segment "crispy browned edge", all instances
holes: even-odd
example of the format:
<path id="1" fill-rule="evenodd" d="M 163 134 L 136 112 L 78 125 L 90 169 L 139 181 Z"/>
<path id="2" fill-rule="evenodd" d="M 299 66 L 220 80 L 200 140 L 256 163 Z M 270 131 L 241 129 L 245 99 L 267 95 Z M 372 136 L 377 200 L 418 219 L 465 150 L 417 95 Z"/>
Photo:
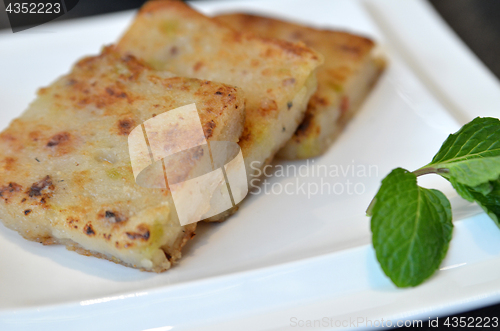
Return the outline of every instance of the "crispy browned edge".
<path id="1" fill-rule="evenodd" d="M 67 239 L 60 239 L 50 236 L 45 237 L 35 236 L 27 236 L 25 233 L 19 232 L 20 235 L 27 240 L 31 241 L 38 242 L 44 245 L 64 245 L 68 250 L 73 251 L 85 256 L 91 256 L 107 260 L 115 263 L 145 271 L 151 271 L 159 273 L 164 272 L 170 268 L 154 268 L 150 270 L 130 264 L 124 262 L 114 257 L 94 251 L 88 250 L 84 248 L 73 240 Z M 166 252 L 164 252 L 172 267 L 181 257 L 181 250 L 189 240 L 194 237 L 197 224 L 193 223 L 184 226 L 184 235 L 178 238 L 173 246 L 171 251 L 177 252 L 177 255 L 171 256 Z M 131 55 L 120 58 L 127 62 L 131 70 L 138 72 L 143 69 L 153 70 L 148 65 Z M 77 61 L 76 66 L 80 65 L 87 62 L 92 61 L 107 54 L 114 54 L 119 58 L 118 53 L 115 53 L 114 44 L 103 48 L 102 53 L 96 56 L 89 56 Z M 43 89 L 38 93 L 44 93 Z"/>
<path id="2" fill-rule="evenodd" d="M 83 248 L 82 246 L 72 240 L 66 239 L 62 240 L 52 237 L 39 238 L 22 236 L 28 240 L 38 242 L 44 245 L 64 245 L 68 251 L 72 251 L 85 256 L 92 256 L 98 258 L 107 260 L 124 266 L 138 269 L 142 271 L 161 273 L 169 269 L 170 268 L 154 268 L 150 270 L 130 264 L 124 262 L 112 256 L 110 256 Z M 167 257 L 172 267 L 181 257 L 181 249 L 185 246 L 188 241 L 194 237 L 197 223 L 193 223 L 185 226 L 184 231 L 184 236 L 177 240 L 173 249 L 178 251 L 180 255 Z"/>
<path id="3" fill-rule="evenodd" d="M 150 0 L 143 5 L 139 11 L 138 16 L 164 10 L 176 11 L 186 17 L 192 17 L 197 19 L 210 20 L 211 23 L 216 24 L 231 32 L 236 40 L 245 38 L 250 40 L 255 39 L 262 41 L 269 44 L 273 44 L 279 47 L 285 51 L 300 56 L 307 56 L 315 60 L 321 60 L 318 57 L 318 53 L 311 49 L 301 42 L 293 43 L 279 39 L 261 37 L 254 34 L 237 31 L 225 24 L 217 21 L 216 19 L 209 17 L 197 11 L 180 0 Z"/>
<path id="4" fill-rule="evenodd" d="M 364 36 L 347 32 L 346 31 L 317 28 L 271 17 L 249 13 L 235 12 L 233 13 L 222 13 L 213 18 L 220 23 L 225 24 L 235 29 L 240 30 L 247 26 L 265 26 L 272 30 L 285 26 L 291 29 L 297 29 L 299 34 L 305 33 L 322 34 L 327 37 L 333 33 L 344 38 L 350 42 L 344 47 L 356 47 L 360 53 L 367 54 L 372 51 L 376 46 L 373 40 Z M 328 106 L 328 101 L 321 98 L 318 90 L 311 98 L 307 107 L 304 119 L 294 133 L 290 140 L 296 143 L 300 143 L 310 135 L 314 135 L 314 131 L 319 130 L 319 127 L 311 124 L 318 105 Z M 334 141 L 340 135 L 348 123 L 356 114 L 361 107 L 362 102 L 340 114 L 342 115 L 334 125 L 338 128 L 336 134 L 330 138 Z M 381 56 L 371 58 L 377 67 L 377 73 L 371 77 L 370 87 L 363 96 L 362 99 L 366 97 L 375 85 L 387 65 L 386 57 Z M 327 146 L 318 152 L 306 157 L 298 155 L 291 157 L 287 157 L 278 151 L 277 157 L 288 159 L 302 159 L 320 156 L 327 150 L 329 146 Z M 337 69 L 332 75 L 344 76 Z M 321 72 L 323 66 L 319 66 L 318 72 Z M 258 32 L 249 32 L 261 36 Z M 341 93 L 340 97 L 344 97 Z"/>
<path id="5" fill-rule="evenodd" d="M 150 0 L 141 7 L 137 16 L 140 16 L 165 10 L 173 11 L 177 11 L 180 15 L 197 19 L 209 20 L 213 24 L 220 26 L 229 33 L 234 40 L 240 40 L 244 39 L 251 40 L 258 40 L 264 43 L 277 46 L 286 52 L 299 56 L 303 56 L 318 61 L 323 62 L 323 56 L 310 48 L 301 41 L 291 42 L 275 38 L 270 38 L 259 36 L 253 33 L 249 33 L 236 30 L 224 23 L 219 21 L 215 18 L 207 16 L 195 10 L 180 0 Z M 237 206 L 220 214 L 204 220 L 208 222 L 221 222 L 238 211 L 239 207 Z M 248 133 L 246 126 L 240 138 L 239 144 L 249 144 L 254 136 Z M 279 146 L 276 150 L 275 154 L 269 158 L 265 160 L 264 165 L 268 164 L 272 161 L 276 154 L 282 146 Z M 117 48 L 120 49 L 119 43 Z"/>

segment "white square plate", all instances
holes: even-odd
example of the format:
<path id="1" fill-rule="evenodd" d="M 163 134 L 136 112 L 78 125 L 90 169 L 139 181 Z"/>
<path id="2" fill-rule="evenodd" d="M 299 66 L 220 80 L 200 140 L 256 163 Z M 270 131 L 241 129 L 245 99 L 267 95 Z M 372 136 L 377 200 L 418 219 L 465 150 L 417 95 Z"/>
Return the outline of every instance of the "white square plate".
<path id="1" fill-rule="evenodd" d="M 194 3 L 195 7 L 207 13 L 244 10 L 296 20 L 312 25 L 350 30 L 374 38 L 389 56 L 389 67 L 357 116 L 327 154 L 313 160 L 278 164 L 295 166 L 304 171 L 298 178 L 293 173 L 269 178 L 268 192 L 250 196 L 238 213 L 222 224 L 200 225 L 197 237 L 184 249 L 184 257 L 176 267 L 163 274 L 150 274 L 70 252 L 63 247 L 46 247 L 23 239 L 16 233 L 0 225 L 0 330 L 185 330 L 199 328 L 221 330 L 293 329 L 308 320 L 320 320 L 325 330 L 340 325 L 366 327 L 366 319 L 392 321 L 410 318 L 427 318 L 473 308 L 500 300 L 500 231 L 477 207 L 461 201 L 443 179 L 428 177 L 418 181 L 423 185 L 441 189 L 449 196 L 453 206 L 455 229 L 450 251 L 439 272 L 419 288 L 401 290 L 394 287 L 378 266 L 371 245 L 369 221 L 364 212 L 384 176 L 392 169 L 399 166 L 413 170 L 427 163 L 447 136 L 476 115 L 500 117 L 500 88 L 498 82 L 456 37 L 426 3 L 416 0 L 396 2 L 377 1 L 282 0 L 278 1 L 229 1 Z M 45 25 L 16 34 L 7 31 L 0 33 L 0 130 L 27 107 L 38 87 L 46 85 L 67 71 L 76 60 L 85 55 L 98 53 L 102 45 L 113 43 L 130 23 L 133 12 L 115 14 Z M 321 177 L 312 171 L 322 166 L 340 171 Z M 337 190 L 320 194 L 313 187 L 324 182 Z M 279 185 L 293 187 L 292 194 L 278 193 Z M 360 323 L 344 325 L 354 319 Z"/>

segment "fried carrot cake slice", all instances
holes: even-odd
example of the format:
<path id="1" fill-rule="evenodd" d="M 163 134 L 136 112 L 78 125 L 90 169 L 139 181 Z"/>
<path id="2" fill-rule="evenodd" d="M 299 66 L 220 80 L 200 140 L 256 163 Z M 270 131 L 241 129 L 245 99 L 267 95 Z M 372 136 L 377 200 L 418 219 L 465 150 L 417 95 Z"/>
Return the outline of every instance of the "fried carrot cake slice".
<path id="1" fill-rule="evenodd" d="M 205 16 L 179 1 L 150 1 L 144 5 L 129 28 L 118 43 L 119 51 L 136 56 L 143 59 L 155 68 L 168 70 L 183 76 L 217 81 L 240 87 L 246 95 L 246 118 L 244 131 L 239 143 L 243 152 L 247 173 L 250 177 L 254 171 L 272 159 L 277 151 L 289 140 L 302 120 L 310 97 L 316 89 L 315 69 L 323 62 L 321 56 L 301 43 L 293 43 L 272 39 L 265 39 L 252 35 L 238 32 Z"/>
<path id="2" fill-rule="evenodd" d="M 137 184 L 133 172 L 129 147 L 131 132 L 139 133 L 139 141 L 146 141 L 140 126 L 146 121 L 157 118 L 173 109 L 195 103 L 199 115 L 200 123 L 207 141 L 220 140 L 236 143 L 242 132 L 244 120 L 244 98 L 239 89 L 225 84 L 177 76 L 171 73 L 153 70 L 131 56 L 124 56 L 114 51 L 113 47 L 107 47 L 100 55 L 81 59 L 70 72 L 47 87 L 40 89 L 37 98 L 21 116 L 13 121 L 7 129 L 0 134 L 0 219 L 7 227 L 20 233 L 24 238 L 46 244 L 61 244 L 84 255 L 91 255 L 143 270 L 159 272 L 166 270 L 181 256 L 181 248 L 194 234 L 196 223 L 183 225 L 179 222 L 168 187 L 161 188 L 143 187 Z M 178 168 L 189 171 L 197 166 L 183 162 Z M 162 134 L 153 128 L 146 134 Z"/>
<path id="3" fill-rule="evenodd" d="M 326 151 L 358 109 L 378 79 L 385 66 L 385 60 L 377 51 L 373 41 L 364 37 L 340 31 L 326 30 L 320 30 L 271 18 L 239 13 L 216 16 L 216 19 L 240 31 L 252 32 L 259 36 L 271 38 L 277 38 L 293 42 L 301 41 L 320 53 L 324 56 L 324 63 L 317 71 L 318 87 L 316 92 L 310 99 L 305 117 L 293 136 L 279 152 L 277 156 L 287 159 L 301 159 L 319 156 Z"/>
<path id="4" fill-rule="evenodd" d="M 258 170 L 271 161 L 280 148 L 290 139 L 303 119 L 309 99 L 316 89 L 315 69 L 322 63 L 322 56 L 301 43 L 291 43 L 275 39 L 267 39 L 248 34 L 238 32 L 205 16 L 179 1 L 149 1 L 141 9 L 131 25 L 117 44 L 118 50 L 125 54 L 131 54 L 144 60 L 155 68 L 170 71 L 183 76 L 222 82 L 242 88 L 246 98 L 246 116 L 244 130 L 239 142 L 243 154 L 248 181 L 258 174 Z M 237 209 L 232 207 L 228 212 L 212 217 L 209 221 L 221 221 Z"/>

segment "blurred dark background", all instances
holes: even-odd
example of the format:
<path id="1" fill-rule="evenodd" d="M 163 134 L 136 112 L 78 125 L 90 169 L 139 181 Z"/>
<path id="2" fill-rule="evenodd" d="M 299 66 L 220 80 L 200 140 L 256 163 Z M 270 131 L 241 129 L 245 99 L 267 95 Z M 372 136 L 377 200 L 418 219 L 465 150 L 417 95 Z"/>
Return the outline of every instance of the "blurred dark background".
<path id="1" fill-rule="evenodd" d="M 500 77 L 500 0 L 428 0 L 446 21 L 460 37 L 499 79 Z M 142 0 L 80 0 L 76 7 L 67 14 L 56 20 L 65 20 L 80 17 L 104 14 L 114 12 L 139 8 L 146 1 Z M 4 8 L 4 4 L 0 0 L 0 29 L 4 29 L 9 27 L 7 17 Z"/>
<path id="2" fill-rule="evenodd" d="M 496 76 L 500 79 L 500 1 L 496 0 L 431 0 L 429 1 L 456 33 Z"/>
<path id="3" fill-rule="evenodd" d="M 428 0 L 437 11 L 452 28 L 456 33 L 495 75 L 500 79 L 500 0 Z M 109 13 L 139 8 L 146 1 L 140 0 L 80 0 L 77 6 L 67 14 L 57 20 L 62 20 Z M 453 316 L 464 317 L 500 317 L 500 304 L 472 311 L 466 312 Z M 7 17 L 4 8 L 4 4 L 0 0 L 0 29 L 5 29 L 9 27 Z M 445 316 L 439 319 L 441 323 L 445 320 Z"/>

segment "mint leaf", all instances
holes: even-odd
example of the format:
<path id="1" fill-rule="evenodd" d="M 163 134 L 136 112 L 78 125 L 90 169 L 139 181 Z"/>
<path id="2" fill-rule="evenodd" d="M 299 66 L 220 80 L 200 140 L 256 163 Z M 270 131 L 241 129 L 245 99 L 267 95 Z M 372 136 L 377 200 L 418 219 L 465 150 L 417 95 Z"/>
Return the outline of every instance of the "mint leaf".
<path id="1" fill-rule="evenodd" d="M 494 187 L 492 183 L 493 182 L 486 182 L 482 184 L 471 188 L 475 191 L 482 194 L 482 195 L 486 195 L 493 191 Z"/>
<path id="2" fill-rule="evenodd" d="M 469 188 L 465 185 L 458 182 L 452 178 L 450 181 L 452 185 L 459 195 L 470 202 L 475 202 L 474 197 L 470 192 L 470 188 Z"/>
<path id="3" fill-rule="evenodd" d="M 479 158 L 500 156 L 500 120 L 493 118 L 482 118 L 478 117 L 469 123 L 465 125 L 457 132 L 449 136 L 433 159 L 429 166 L 444 163 L 452 163 L 474 158 Z"/>
<path id="4" fill-rule="evenodd" d="M 420 172 L 427 169 L 438 169 L 437 173 L 449 180 L 460 196 L 471 202 L 477 202 L 499 226 L 500 202 L 498 188 L 498 180 L 500 176 L 500 120 L 493 118 L 477 118 L 465 125 L 456 133 L 449 136 L 430 164 L 423 168 Z"/>
<path id="5" fill-rule="evenodd" d="M 473 187 L 495 180 L 500 177 L 500 120 L 493 118 L 477 118 L 465 125 L 457 132 L 449 136 L 431 162 L 431 163 L 422 169 L 427 169 L 431 168 L 441 170 L 436 172 L 453 182 L 462 184 Z"/>
<path id="6" fill-rule="evenodd" d="M 484 194 L 475 188 L 471 188 L 464 185 L 463 186 L 467 191 L 468 193 L 473 199 L 487 214 L 495 223 L 500 228 L 500 181 L 496 180 L 487 184 L 492 188 L 488 194 Z"/>
<path id="7" fill-rule="evenodd" d="M 489 157 L 485 158 L 477 158 L 448 164 L 444 163 L 438 166 L 441 168 L 445 168 L 449 171 L 445 173 L 439 173 L 446 178 L 452 178 L 458 182 L 472 187 L 481 185 L 497 179 L 500 175 L 500 157 Z"/>
<path id="8" fill-rule="evenodd" d="M 449 201 L 440 191 L 422 188 L 417 185 L 416 177 L 431 173 L 438 174 L 449 180 L 460 196 L 469 201 L 478 203 L 500 228 L 500 120 L 493 118 L 476 118 L 448 137 L 430 164 L 411 173 L 401 168 L 395 169 L 382 181 L 382 185 L 367 211 L 367 216 L 372 216 L 371 225 L 374 246 L 377 258 L 383 270 L 398 287 L 416 286 L 432 275 L 439 267 L 447 251 L 452 234 L 451 209 Z"/>
<path id="9" fill-rule="evenodd" d="M 447 251 L 452 236 L 451 207 L 446 197 L 439 191 L 422 188 L 417 185 L 416 175 L 398 167 L 390 173 L 383 181 L 378 193 L 372 210 L 373 216 L 371 220 L 372 239 L 378 261 L 386 275 L 399 287 L 406 287 L 419 285 L 438 269 Z"/>

